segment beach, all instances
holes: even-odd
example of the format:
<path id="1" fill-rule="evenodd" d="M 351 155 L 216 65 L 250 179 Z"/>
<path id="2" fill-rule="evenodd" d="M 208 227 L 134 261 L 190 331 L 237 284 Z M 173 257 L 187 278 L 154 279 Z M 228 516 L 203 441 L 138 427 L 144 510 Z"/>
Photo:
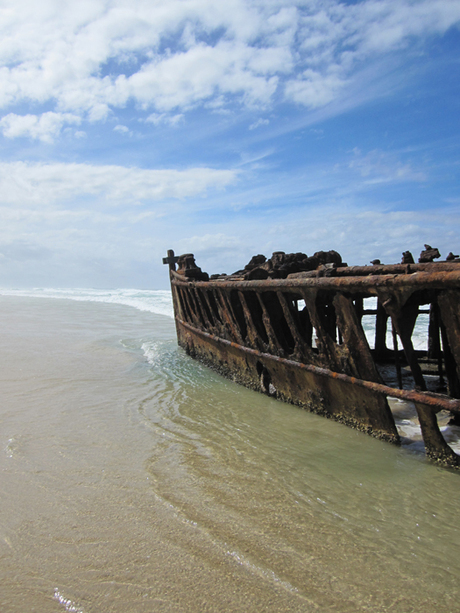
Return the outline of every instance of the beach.
<path id="1" fill-rule="evenodd" d="M 254 611 L 293 612 L 451 612 L 460 610 L 458 579 L 460 573 L 458 511 L 460 500 L 460 474 L 428 463 L 419 449 L 399 448 L 239 386 L 192 360 L 177 346 L 168 292 L 37 291 L 0 293 L 0 311 L 2 324 L 0 410 L 0 611 L 7 613 L 52 612 L 107 613 Z"/>

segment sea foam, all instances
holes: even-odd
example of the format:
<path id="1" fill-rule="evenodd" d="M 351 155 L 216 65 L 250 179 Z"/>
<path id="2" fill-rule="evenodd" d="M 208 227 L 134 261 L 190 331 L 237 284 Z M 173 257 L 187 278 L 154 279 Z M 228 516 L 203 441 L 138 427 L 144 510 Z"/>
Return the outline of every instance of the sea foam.
<path id="1" fill-rule="evenodd" d="M 77 301 L 84 301 L 115 304 L 130 306 L 141 311 L 146 311 L 170 317 L 174 317 L 172 303 L 171 292 L 168 290 L 148 290 L 126 289 L 98 289 L 76 288 L 69 289 L 53 288 L 36 288 L 32 289 L 0 289 L 0 295 L 9 296 L 18 296 L 38 298 L 67 299 Z"/>

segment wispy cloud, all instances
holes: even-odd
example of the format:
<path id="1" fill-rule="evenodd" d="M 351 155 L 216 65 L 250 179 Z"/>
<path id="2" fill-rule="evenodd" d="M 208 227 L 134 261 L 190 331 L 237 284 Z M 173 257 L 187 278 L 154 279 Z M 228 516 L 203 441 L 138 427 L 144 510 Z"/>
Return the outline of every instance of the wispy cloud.
<path id="1" fill-rule="evenodd" d="M 0 21 L 0 109 L 26 102 L 54 104 L 53 115 L 46 113 L 40 117 L 6 115 L 1 129 L 8 138 L 27 135 L 47 141 L 55 137 L 64 123 L 77 123 L 76 116 L 93 122 L 105 120 L 113 109 L 125 107 L 130 101 L 155 112 L 149 116 L 152 122 L 170 112 L 174 118 L 197 105 L 208 105 L 214 101 L 221 107 L 237 103 L 250 107 L 271 105 L 277 96 L 313 109 L 323 107 L 345 94 L 355 75 L 369 62 L 405 48 L 414 37 L 425 39 L 445 32 L 460 21 L 459 2 L 424 0 L 419 2 L 386 0 L 346 4 L 333 0 L 321 4 L 281 0 L 264 3 L 253 0 L 231 0 L 217 5 L 213 0 L 171 0 L 167 3 L 145 3 L 138 0 L 95 0 L 91 3 L 52 2 L 48 0 L 32 5 L 25 0 L 5 0 Z"/>
<path id="2" fill-rule="evenodd" d="M 13 203 L 19 205 L 37 204 L 41 206 L 92 196 L 105 206 L 134 205 L 144 202 L 172 199 L 183 199 L 206 193 L 207 190 L 223 188 L 236 180 L 237 170 L 218 170 L 207 168 L 193 168 L 185 170 L 167 169 L 152 170 L 105 165 L 12 162 L 0 164 L 0 200 L 4 203 Z"/>
<path id="3" fill-rule="evenodd" d="M 364 154 L 356 147 L 353 151 L 353 157 L 347 165 L 350 169 L 359 173 L 363 179 L 365 185 L 371 185 L 381 183 L 410 182 L 422 182 L 427 180 L 426 172 L 420 169 L 415 169 L 410 162 L 404 162 L 394 153 L 387 153 L 380 150 L 374 150 Z"/>
<path id="4" fill-rule="evenodd" d="M 256 129 L 261 126 L 267 125 L 270 123 L 268 119 L 259 118 L 258 120 L 257 120 L 249 126 L 249 130 L 253 130 Z"/>
<path id="5" fill-rule="evenodd" d="M 199 263 L 212 272 L 233 271 L 258 252 L 337 249 L 352 263 L 365 263 L 373 257 L 396 262 L 402 249 L 418 250 L 424 241 L 459 252 L 455 230 L 458 223 L 458 84 L 451 67 L 458 67 L 460 4 L 457 0 L 323 0 L 155 0 L 95 0 L 91 2 L 4 0 L 0 9 L 0 283 L 21 278 L 44 284 L 47 269 L 57 282 L 103 284 L 136 283 L 139 267 L 150 284 L 153 267 L 162 280 L 161 256 L 168 247 L 197 253 Z M 98 262 L 99 276 L 93 277 L 94 262 Z"/>
<path id="6" fill-rule="evenodd" d="M 183 121 L 184 117 L 183 113 L 173 115 L 165 113 L 153 113 L 146 118 L 145 121 L 154 125 L 163 125 L 161 124 L 172 126 L 177 126 Z"/>

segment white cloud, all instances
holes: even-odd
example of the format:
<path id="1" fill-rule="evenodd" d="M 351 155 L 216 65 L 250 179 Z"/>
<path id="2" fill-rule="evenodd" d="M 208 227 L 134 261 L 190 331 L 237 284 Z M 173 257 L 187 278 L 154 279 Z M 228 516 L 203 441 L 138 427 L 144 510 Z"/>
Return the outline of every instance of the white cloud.
<path id="1" fill-rule="evenodd" d="M 41 140 L 42 142 L 51 143 L 59 134 L 65 124 L 80 124 L 81 118 L 73 114 L 65 113 L 46 112 L 39 116 L 30 114 L 24 115 L 19 115 L 11 113 L 3 117 L 0 121 L 0 129 L 5 137 L 9 138 L 24 137 Z"/>
<path id="2" fill-rule="evenodd" d="M 270 123 L 268 119 L 259 118 L 258 120 L 257 120 L 249 126 L 249 130 L 253 130 L 263 125 L 267 125 Z"/>
<path id="3" fill-rule="evenodd" d="M 286 98 L 294 101 L 310 108 L 315 108 L 324 106 L 333 100 L 337 95 L 346 85 L 346 80 L 339 75 L 330 72 L 326 74 L 315 71 L 311 69 L 306 69 L 298 79 L 287 81 L 285 91 Z"/>
<path id="4" fill-rule="evenodd" d="M 352 42 L 360 40 L 359 48 L 361 53 L 374 52 L 384 52 L 390 50 L 399 49 L 405 45 L 410 38 L 416 37 L 431 36 L 444 33 L 448 29 L 460 21 L 460 4 L 454 0 L 424 0 L 417 2 L 403 2 L 399 3 L 395 0 L 388 0 L 384 2 L 366 2 L 363 6 L 363 12 L 356 11 L 358 20 L 356 32 L 352 38 Z M 364 30 L 360 27 L 363 23 L 367 26 Z"/>
<path id="5" fill-rule="evenodd" d="M 411 182 L 421 182 L 426 181 L 427 177 L 425 172 L 420 169 L 414 169 L 411 163 L 402 161 L 395 153 L 388 153 L 378 150 L 374 150 L 364 154 L 356 148 L 353 151 L 353 157 L 348 166 L 351 170 L 356 170 L 364 180 L 364 185 L 369 185 L 383 183 L 390 183 L 410 181 Z"/>
<path id="6" fill-rule="evenodd" d="M 313 108 L 326 105 L 341 95 L 359 72 L 362 77 L 365 64 L 428 37 L 442 34 L 460 21 L 460 2 L 445 0 L 367 0 L 354 4 L 345 4 L 335 0 L 320 3 L 303 0 L 225 0 L 160 0 L 148 3 L 141 0 L 96 0 L 92 2 L 4 0 L 0 13 L 0 108 L 11 108 L 15 103 L 55 104 L 54 115 L 24 115 L 21 120 L 10 114 L 1 127 L 7 137 L 28 135 L 48 142 L 57 136 L 64 123 L 72 123 L 75 115 L 94 121 L 104 121 L 113 108 L 123 107 L 130 101 L 154 111 L 153 117 L 172 112 L 175 117 L 196 105 L 225 107 L 235 101 L 247 106 L 264 106 L 274 103 L 277 94 L 290 101 Z"/>
<path id="7" fill-rule="evenodd" d="M 207 168 L 195 168 L 184 170 L 165 169 L 155 170 L 132 168 L 110 165 L 97 166 L 88 164 L 36 163 L 13 162 L 0 164 L 0 203 L 30 206 L 34 204 L 46 207 L 51 204 L 78 200 L 80 198 L 95 198 L 106 205 L 131 205 L 145 202 L 172 199 L 181 199 L 204 194 L 209 190 L 223 188 L 236 180 L 237 171 L 230 170 L 218 170 Z"/>
<path id="8" fill-rule="evenodd" d="M 116 132 L 127 135 L 132 136 L 133 134 L 133 132 L 129 130 L 129 128 L 128 127 L 124 125 L 118 124 L 112 129 Z"/>
<path id="9" fill-rule="evenodd" d="M 159 125 L 163 124 L 172 126 L 176 126 L 182 122 L 184 118 L 184 114 L 169 115 L 166 113 L 153 113 L 147 117 L 145 121 L 148 123 L 151 123 L 155 125 Z"/>
<path id="10" fill-rule="evenodd" d="M 250 258 L 246 257 L 246 253 L 250 253 L 251 246 L 251 241 L 241 230 L 230 225 L 225 228 L 226 232 L 219 231 L 216 227 L 216 232 L 202 235 L 187 236 L 176 239 L 171 238 L 172 243 L 177 253 L 188 253 L 192 252 L 197 256 L 197 266 L 203 266 L 203 270 L 211 274 L 224 272 L 228 274 L 245 265 Z M 252 229 L 252 222 L 250 226 Z"/>
<path id="11" fill-rule="evenodd" d="M 255 50 L 244 44 L 239 44 L 234 41 L 222 41 L 214 46 L 198 43 L 190 49 L 161 58 L 144 65 L 140 70 L 128 78 L 120 77 L 116 82 L 115 87 L 121 98 L 133 98 L 145 104 L 154 104 L 160 111 L 170 111 L 177 108 L 187 108 L 211 98 L 216 94 L 233 95 L 241 95 L 247 104 L 265 104 L 269 102 L 277 87 L 277 77 L 270 73 L 264 63 L 264 50 Z"/>
<path id="12" fill-rule="evenodd" d="M 224 252 L 233 254 L 236 250 L 241 249 L 243 245 L 241 238 L 233 235 L 230 236 L 221 232 L 202 235 L 197 235 L 179 240 L 176 247 L 182 252 L 187 252 L 187 249 L 193 248 L 199 253 L 210 257 L 219 252 L 221 254 Z"/>

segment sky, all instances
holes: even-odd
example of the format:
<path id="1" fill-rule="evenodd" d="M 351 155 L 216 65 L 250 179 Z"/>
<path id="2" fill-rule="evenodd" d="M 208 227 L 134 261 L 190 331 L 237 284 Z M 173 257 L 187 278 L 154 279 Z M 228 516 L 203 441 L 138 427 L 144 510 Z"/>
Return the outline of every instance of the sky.
<path id="1" fill-rule="evenodd" d="M 460 254 L 460 0 L 224 0 L 3 0 L 0 6 L 0 287 L 73 287 L 162 289 L 168 287 L 168 273 L 161 261 L 167 250 L 195 254 L 197 264 L 208 273 L 232 272 L 243 267 L 254 254 L 277 251 L 313 253 L 334 248 L 348 264 L 363 265 L 378 257 L 383 263 L 400 263 L 402 251 L 410 250 L 417 259 L 425 243 L 438 247 L 444 259 L 450 251 Z"/>

